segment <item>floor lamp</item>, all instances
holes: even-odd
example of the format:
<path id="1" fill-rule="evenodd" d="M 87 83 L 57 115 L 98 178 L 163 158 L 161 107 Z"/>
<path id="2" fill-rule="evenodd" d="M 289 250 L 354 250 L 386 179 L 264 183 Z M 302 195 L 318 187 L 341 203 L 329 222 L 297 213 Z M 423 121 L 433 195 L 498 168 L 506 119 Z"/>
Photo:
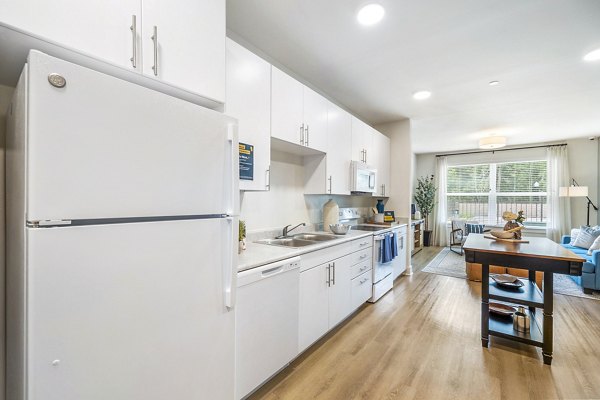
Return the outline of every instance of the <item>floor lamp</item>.
<path id="1" fill-rule="evenodd" d="M 572 185 L 567 187 L 560 187 L 559 192 L 559 197 L 585 197 L 587 200 L 587 226 L 590 226 L 590 206 L 592 206 L 596 212 L 599 208 L 594 204 L 588 196 L 588 187 L 579 185 L 573 177 L 572 179 Z"/>

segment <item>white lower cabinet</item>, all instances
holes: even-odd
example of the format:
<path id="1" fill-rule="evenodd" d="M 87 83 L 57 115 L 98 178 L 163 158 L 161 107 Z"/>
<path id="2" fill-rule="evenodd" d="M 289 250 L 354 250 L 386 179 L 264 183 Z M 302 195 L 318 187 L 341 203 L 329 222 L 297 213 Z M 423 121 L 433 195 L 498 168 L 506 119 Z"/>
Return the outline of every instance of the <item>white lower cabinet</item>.
<path id="1" fill-rule="evenodd" d="M 329 287 L 328 283 L 329 267 L 330 263 L 326 263 L 300 273 L 300 293 L 299 322 L 299 352 L 303 351 L 307 348 L 325 333 L 329 328 Z"/>
<path id="2" fill-rule="evenodd" d="M 369 269 L 357 277 L 352 279 L 351 286 L 351 290 L 352 308 L 355 309 L 359 307 L 367 301 L 372 295 L 372 273 L 371 269 Z"/>
<path id="3" fill-rule="evenodd" d="M 371 249 L 364 247 L 365 240 L 358 240 L 346 245 L 350 254 L 322 263 L 324 250 L 309 254 L 303 259 L 300 277 L 299 328 L 298 340 L 300 353 L 306 349 L 331 329 L 341 322 L 370 297 L 370 290 L 368 296 L 353 296 L 353 279 L 358 271 L 371 272 Z M 365 297 L 362 303 L 358 303 L 358 299 Z M 340 251 L 333 251 L 329 254 L 339 254 Z M 369 291 L 371 286 L 367 284 Z M 315 266 L 315 262 L 320 262 Z"/>

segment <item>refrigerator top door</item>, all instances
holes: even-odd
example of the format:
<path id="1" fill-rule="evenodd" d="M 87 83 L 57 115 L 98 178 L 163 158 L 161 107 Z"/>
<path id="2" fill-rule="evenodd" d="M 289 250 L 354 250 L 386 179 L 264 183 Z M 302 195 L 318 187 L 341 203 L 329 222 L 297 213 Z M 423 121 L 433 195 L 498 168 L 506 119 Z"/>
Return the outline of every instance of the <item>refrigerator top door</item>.
<path id="1" fill-rule="evenodd" d="M 61 400 L 74 399 L 97 400 L 151 400 L 234 399 L 235 310 L 228 307 L 227 291 L 235 289 L 237 240 L 232 241 L 232 225 L 237 229 L 235 218 L 69 227 L 64 229 L 28 229 L 27 320 L 27 373 L 29 398 L 33 400 Z"/>
<path id="2" fill-rule="evenodd" d="M 236 120 L 219 113 L 32 50 L 28 60 L 27 219 L 31 221 L 187 215 L 238 214 L 238 149 Z"/>

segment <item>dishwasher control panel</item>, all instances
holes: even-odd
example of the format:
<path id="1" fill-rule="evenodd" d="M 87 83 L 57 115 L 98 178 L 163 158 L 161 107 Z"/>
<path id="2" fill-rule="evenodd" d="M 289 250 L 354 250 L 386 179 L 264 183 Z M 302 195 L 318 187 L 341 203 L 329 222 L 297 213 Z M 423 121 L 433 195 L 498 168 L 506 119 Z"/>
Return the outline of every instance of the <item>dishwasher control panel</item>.
<path id="1" fill-rule="evenodd" d="M 238 273 L 237 282 L 237 287 L 242 287 L 251 283 L 274 276 L 296 269 L 300 268 L 300 257 L 295 257 L 271 263 L 258 267 L 244 271 Z"/>

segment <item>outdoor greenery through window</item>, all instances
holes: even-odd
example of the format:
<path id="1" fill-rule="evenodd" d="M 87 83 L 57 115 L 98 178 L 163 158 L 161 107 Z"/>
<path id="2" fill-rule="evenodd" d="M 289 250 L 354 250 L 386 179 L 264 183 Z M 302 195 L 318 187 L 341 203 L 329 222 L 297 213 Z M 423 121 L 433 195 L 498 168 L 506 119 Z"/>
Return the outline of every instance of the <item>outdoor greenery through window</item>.
<path id="1" fill-rule="evenodd" d="M 547 177 L 546 160 L 542 161 L 518 162 L 457 166 L 448 167 L 447 174 L 447 214 L 449 219 L 461 218 L 476 221 L 490 225 L 503 225 L 502 212 L 509 210 L 515 212 L 523 210 L 527 218 L 525 225 L 544 226 L 547 218 L 546 211 L 546 187 Z"/>

